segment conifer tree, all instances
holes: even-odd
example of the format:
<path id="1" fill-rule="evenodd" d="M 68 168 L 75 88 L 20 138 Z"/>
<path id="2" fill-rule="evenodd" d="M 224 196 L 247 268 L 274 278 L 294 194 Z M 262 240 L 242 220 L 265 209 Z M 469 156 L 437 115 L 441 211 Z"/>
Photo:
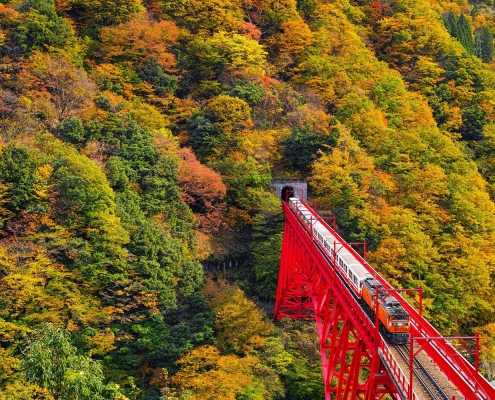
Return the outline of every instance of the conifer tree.
<path id="1" fill-rule="evenodd" d="M 487 63 L 491 61 L 495 52 L 495 47 L 493 43 L 493 35 L 491 31 L 488 27 L 484 26 L 479 28 L 475 31 L 475 55 L 483 61 Z"/>
<path id="2" fill-rule="evenodd" d="M 453 12 L 449 11 L 444 14 L 443 19 L 445 25 L 447 29 L 451 36 L 457 39 L 463 46 L 469 54 L 475 54 L 475 48 L 473 38 L 471 31 L 470 24 L 465 15 L 461 13 L 461 14 L 458 18 Z"/>
<path id="3" fill-rule="evenodd" d="M 457 38 L 461 43 L 469 54 L 474 54 L 474 44 L 473 37 L 471 31 L 469 22 L 462 12 L 458 21 L 459 36 Z"/>

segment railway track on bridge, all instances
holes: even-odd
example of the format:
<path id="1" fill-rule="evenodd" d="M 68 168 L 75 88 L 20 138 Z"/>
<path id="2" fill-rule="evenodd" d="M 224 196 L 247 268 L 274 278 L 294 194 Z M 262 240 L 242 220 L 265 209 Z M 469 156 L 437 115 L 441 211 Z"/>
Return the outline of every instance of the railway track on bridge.
<path id="1" fill-rule="evenodd" d="M 415 357 L 412 366 L 415 379 L 413 382 L 413 386 L 415 387 L 415 391 L 418 392 L 418 384 L 423 389 L 424 393 L 428 395 L 430 400 L 452 400 L 443 390 L 425 366 Z M 406 363 L 410 363 L 410 352 L 408 344 L 397 344 L 391 346 Z"/>

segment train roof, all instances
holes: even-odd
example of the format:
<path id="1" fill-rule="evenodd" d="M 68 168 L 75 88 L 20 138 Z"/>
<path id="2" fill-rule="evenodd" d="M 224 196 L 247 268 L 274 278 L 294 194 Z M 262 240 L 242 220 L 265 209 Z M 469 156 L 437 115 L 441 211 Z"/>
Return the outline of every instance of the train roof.
<path id="1" fill-rule="evenodd" d="M 335 241 L 336 245 L 337 254 L 354 272 L 360 281 L 366 278 L 371 276 L 367 268 L 363 265 L 361 260 L 357 259 L 355 255 L 349 251 L 346 247 L 342 246 L 343 243 L 336 238 L 323 224 L 319 223 L 315 225 L 317 229 L 327 242 L 329 245 L 333 247 Z"/>
<path id="2" fill-rule="evenodd" d="M 389 315 L 407 315 L 407 312 L 396 298 L 389 292 L 388 296 L 381 300 L 380 303 L 386 310 Z M 372 295 L 376 295 L 376 287 L 381 288 L 383 287 L 379 281 L 374 278 L 369 278 L 364 280 L 363 284 L 369 289 Z M 386 292 L 380 290 L 380 296 L 385 296 Z"/>
<path id="3" fill-rule="evenodd" d="M 373 278 L 368 278 L 364 283 L 369 289 L 374 291 L 376 287 L 382 287 L 382 285 L 377 279 Z"/>
<path id="4" fill-rule="evenodd" d="M 371 276 L 367 268 L 363 265 L 361 260 L 357 259 L 355 255 L 349 251 L 346 247 L 340 245 L 347 245 L 347 243 L 343 243 L 324 226 L 324 225 L 314 217 L 312 227 L 315 229 L 321 234 L 330 246 L 333 246 L 334 242 L 336 242 L 337 255 L 354 271 L 360 281 Z M 288 200 L 295 204 L 298 210 L 306 219 L 310 219 L 313 215 L 298 199 L 290 198 Z"/>

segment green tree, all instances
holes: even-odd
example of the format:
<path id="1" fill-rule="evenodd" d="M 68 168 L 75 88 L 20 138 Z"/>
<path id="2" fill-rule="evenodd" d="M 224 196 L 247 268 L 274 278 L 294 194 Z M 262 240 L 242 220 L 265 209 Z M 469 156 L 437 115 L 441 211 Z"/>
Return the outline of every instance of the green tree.
<path id="1" fill-rule="evenodd" d="M 265 90 L 261 87 L 252 82 L 240 82 L 236 84 L 229 94 L 232 96 L 238 97 L 245 101 L 252 107 L 260 104 L 265 94 Z"/>
<path id="2" fill-rule="evenodd" d="M 167 94 L 175 92 L 178 86 L 178 78 L 172 75 L 165 73 L 162 67 L 158 63 L 155 59 L 151 59 L 146 61 L 143 65 L 139 67 L 137 72 L 142 79 L 147 82 L 153 85 L 157 94 L 161 96 L 165 96 Z"/>
<path id="3" fill-rule="evenodd" d="M 66 23 L 64 19 L 58 16 L 55 7 L 55 2 L 52 0 L 28 0 L 22 6 L 20 10 L 23 14 L 23 18 L 22 22 L 17 28 L 14 33 L 14 39 L 26 53 L 34 50 L 45 51 L 50 47 L 56 47 L 63 48 L 67 45 L 69 40 L 73 35 L 71 27 Z"/>
<path id="4" fill-rule="evenodd" d="M 475 55 L 486 63 L 490 62 L 493 57 L 495 53 L 494 38 L 492 33 L 489 27 L 485 26 L 478 28 L 475 32 Z"/>
<path id="5" fill-rule="evenodd" d="M 259 163 L 251 157 L 248 157 L 246 161 L 235 161 L 229 158 L 216 163 L 212 166 L 223 175 L 223 180 L 227 188 L 227 197 L 231 203 L 248 210 L 254 210 L 258 209 L 263 190 L 269 182 L 271 178 L 271 172 L 267 166 Z"/>
<path id="6" fill-rule="evenodd" d="M 84 127 L 82 122 L 79 118 L 73 117 L 67 120 L 62 124 L 60 125 L 59 129 L 59 133 L 62 138 L 67 141 L 73 143 L 81 143 L 86 140 Z"/>
<path id="7" fill-rule="evenodd" d="M 34 173 L 36 166 L 35 156 L 25 147 L 12 144 L 0 149 L 0 179 L 4 182 L 10 184 L 9 191 L 10 199 L 9 204 L 5 206 L 12 211 L 19 211 L 23 208 L 33 199 L 35 195 L 33 186 L 36 179 Z"/>
<path id="8" fill-rule="evenodd" d="M 22 362 L 26 378 L 30 382 L 48 390 L 53 396 L 55 400 L 101 400 L 108 398 L 105 394 L 105 387 L 101 364 L 87 356 L 77 354 L 77 349 L 70 344 L 70 334 L 65 330 L 47 324 L 39 333 L 39 337 L 30 344 L 26 350 L 26 354 Z"/>
<path id="9" fill-rule="evenodd" d="M 94 35 L 101 27 L 115 25 L 125 21 L 133 14 L 143 10 L 142 3 L 138 0 L 109 0 L 105 1 L 91 0 L 69 0 L 67 3 L 68 8 L 67 13 L 84 29 Z"/>
<path id="10" fill-rule="evenodd" d="M 461 127 L 461 131 L 463 139 L 468 140 L 480 140 L 482 137 L 483 128 L 488 121 L 486 118 L 486 112 L 482 109 L 478 103 L 473 103 L 471 106 L 464 108 L 461 112 L 463 120 L 463 124 Z"/>
<path id="11" fill-rule="evenodd" d="M 280 260 L 280 254 L 282 242 L 282 234 L 284 217 L 280 202 L 277 198 L 272 195 L 267 195 L 261 198 L 260 212 L 254 216 L 252 224 L 253 232 L 252 236 L 253 240 L 250 246 L 253 258 L 253 270 L 255 277 L 255 282 L 256 294 L 265 299 L 273 299 L 275 298 Z"/>
<path id="12" fill-rule="evenodd" d="M 472 34 L 470 24 L 466 17 L 462 12 L 458 18 L 452 11 L 444 13 L 443 20 L 445 25 L 451 36 L 457 39 L 463 46 L 469 55 L 475 54 L 475 48 Z"/>
<path id="13" fill-rule="evenodd" d="M 456 39 L 459 35 L 459 27 L 458 18 L 454 12 L 450 11 L 449 12 L 445 12 L 443 15 L 443 20 L 444 24 L 451 36 L 455 37 Z"/>
<path id="14" fill-rule="evenodd" d="M 198 115 L 188 123 L 188 143 L 193 149 L 198 159 L 203 160 L 207 157 L 213 154 L 215 149 L 221 144 L 220 135 L 219 131 L 213 122 L 214 118 L 211 112 L 206 115 Z"/>
<path id="15" fill-rule="evenodd" d="M 284 155 L 289 164 L 295 169 L 304 174 L 308 173 L 313 162 L 315 160 L 321 155 L 320 151 L 325 151 L 329 147 L 335 146 L 339 137 L 339 130 L 335 127 L 329 135 L 319 135 L 318 133 L 312 132 L 306 129 L 294 128 L 292 134 L 285 142 Z"/>
<path id="16" fill-rule="evenodd" d="M 459 35 L 457 38 L 461 43 L 469 54 L 474 54 L 474 43 L 472 34 L 470 24 L 465 15 L 462 12 L 458 21 L 459 31 Z"/>

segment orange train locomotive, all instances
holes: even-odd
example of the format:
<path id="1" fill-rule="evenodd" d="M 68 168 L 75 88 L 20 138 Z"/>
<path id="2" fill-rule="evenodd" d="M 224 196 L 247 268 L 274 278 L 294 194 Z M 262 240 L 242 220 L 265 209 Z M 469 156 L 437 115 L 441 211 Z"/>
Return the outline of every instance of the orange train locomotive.
<path id="1" fill-rule="evenodd" d="M 376 294 L 378 286 L 378 318 L 386 332 L 384 334 L 389 341 L 396 343 L 404 343 L 409 338 L 409 323 L 410 325 L 409 315 L 398 301 L 389 293 L 379 289 L 383 286 L 374 278 L 366 278 L 362 286 L 361 293 L 361 297 L 374 313 L 376 309 Z"/>
<path id="2" fill-rule="evenodd" d="M 322 251 L 334 264 L 335 268 L 357 298 L 364 301 L 374 314 L 376 307 L 376 288 L 382 287 L 364 264 L 363 260 L 359 258 L 349 250 L 349 245 L 343 241 L 319 221 L 315 220 L 312 213 L 308 209 L 297 197 L 291 197 L 287 200 L 289 206 L 299 218 Z M 394 343 L 405 343 L 409 336 L 410 320 L 408 314 L 394 296 L 384 290 L 379 290 L 378 303 L 378 317 L 381 324 L 384 328 L 383 333 L 386 339 Z"/>

